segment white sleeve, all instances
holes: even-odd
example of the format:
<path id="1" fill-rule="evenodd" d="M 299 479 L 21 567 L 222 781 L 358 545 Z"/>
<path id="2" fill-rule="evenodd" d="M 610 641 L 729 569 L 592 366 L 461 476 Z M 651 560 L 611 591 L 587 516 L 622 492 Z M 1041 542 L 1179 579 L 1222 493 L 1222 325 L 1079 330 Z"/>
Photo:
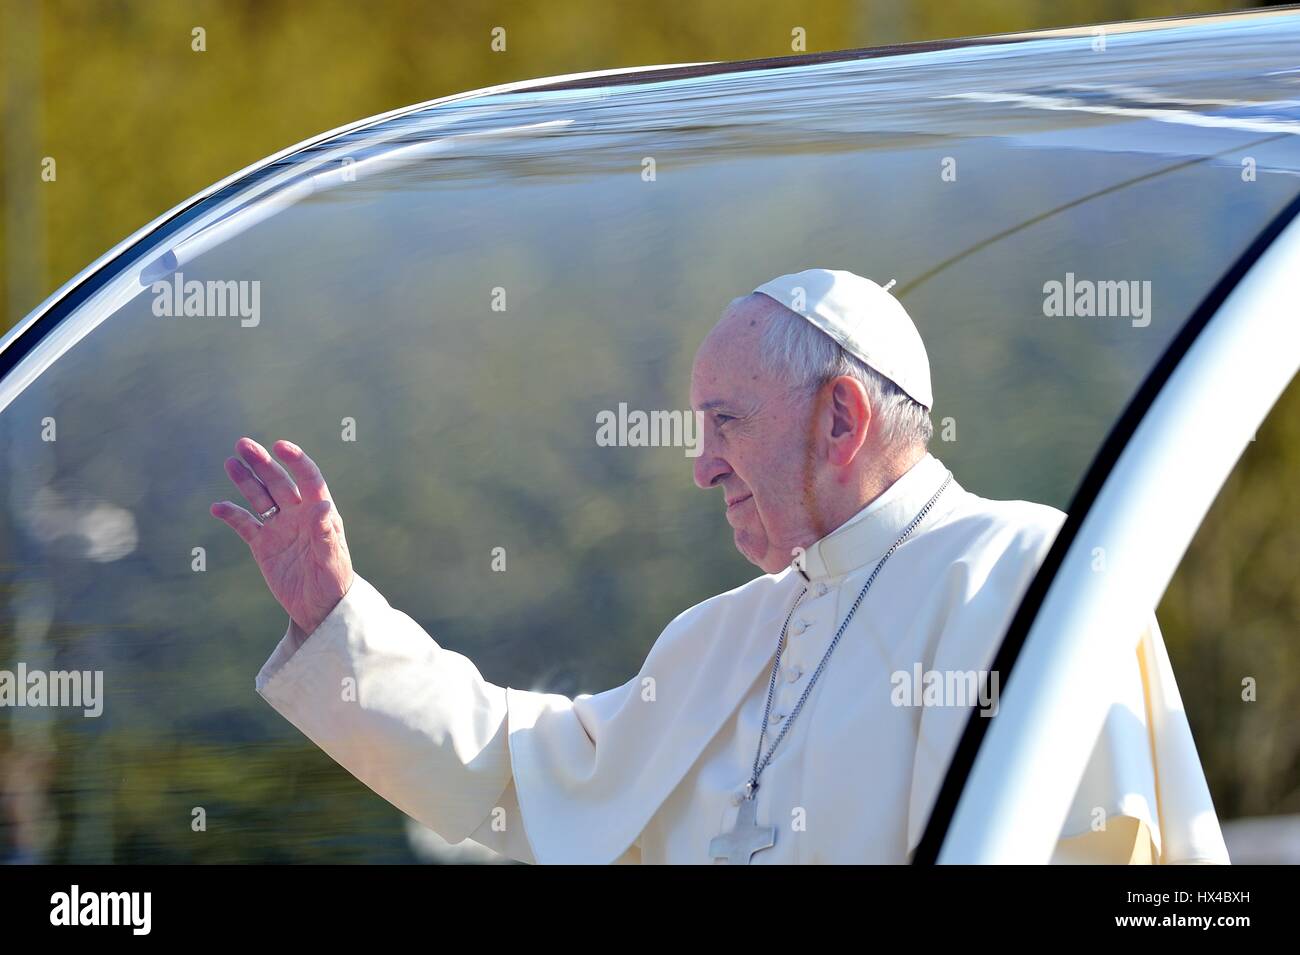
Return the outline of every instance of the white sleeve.
<path id="1" fill-rule="evenodd" d="M 454 844 L 471 835 L 496 850 L 527 862 L 532 858 L 514 799 L 507 731 L 506 689 L 485 681 L 469 658 L 441 647 L 411 617 L 391 607 L 374 587 L 358 575 L 344 598 L 308 637 L 293 623 L 256 677 L 256 691 L 275 709 L 356 778 L 412 818 Z M 494 834 L 490 823 L 506 811 L 506 829 Z"/>

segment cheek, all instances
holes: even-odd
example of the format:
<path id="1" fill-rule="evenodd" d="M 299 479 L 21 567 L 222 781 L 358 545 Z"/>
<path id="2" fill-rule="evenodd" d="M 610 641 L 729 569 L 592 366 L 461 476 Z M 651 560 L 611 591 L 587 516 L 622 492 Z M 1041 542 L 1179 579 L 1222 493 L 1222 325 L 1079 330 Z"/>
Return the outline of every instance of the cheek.
<path id="1" fill-rule="evenodd" d="M 776 507 L 785 512 L 802 508 L 815 490 L 815 476 L 811 449 L 808 444 L 806 435 L 800 430 L 787 435 L 785 441 L 777 446 L 781 449 L 765 459 L 762 479 L 770 516 L 776 513 Z"/>
<path id="2" fill-rule="evenodd" d="M 787 454 L 771 453 L 749 463 L 752 479 L 750 486 L 757 500 L 761 500 L 771 513 L 774 509 L 799 497 L 802 485 L 802 469 L 797 459 Z"/>
<path id="3" fill-rule="evenodd" d="M 799 501 L 805 493 L 810 478 L 808 464 L 810 456 L 808 428 L 800 422 L 785 418 L 771 422 L 761 434 L 749 433 L 734 436 L 728 444 L 728 461 L 734 471 L 745 483 L 758 501 L 764 502 L 769 518 L 779 506 Z"/>

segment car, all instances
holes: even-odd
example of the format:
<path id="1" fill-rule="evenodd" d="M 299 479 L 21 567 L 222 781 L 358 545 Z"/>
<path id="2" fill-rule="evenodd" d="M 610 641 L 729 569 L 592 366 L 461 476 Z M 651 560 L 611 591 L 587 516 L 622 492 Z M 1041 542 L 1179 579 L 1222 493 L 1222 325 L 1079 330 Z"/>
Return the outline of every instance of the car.
<path id="1" fill-rule="evenodd" d="M 238 436 L 295 437 L 322 465 L 348 527 L 354 562 L 389 598 L 496 683 L 573 694 L 620 684 L 676 612 L 753 576 L 731 545 L 711 496 L 693 493 L 682 449 L 597 441 L 602 415 L 685 408 L 689 353 L 727 302 L 768 277 L 816 265 L 853 269 L 893 288 L 926 338 L 936 388 L 934 452 L 977 494 L 1050 503 L 1070 515 L 1005 634 L 996 664 L 1005 684 L 998 720 L 970 718 L 914 862 L 1046 862 L 1102 722 L 1111 661 L 1159 599 L 1234 464 L 1300 366 L 1293 277 L 1300 273 L 1300 114 L 1294 102 L 1300 13 L 1273 10 L 724 63 L 695 63 L 550 77 L 453 95 L 360 121 L 277 153 L 168 210 L 69 281 L 0 339 L 0 425 L 4 454 L 5 656 L 35 666 L 103 676 L 103 712 L 11 710 L 15 759 L 30 762 L 34 809 L 0 823 L 10 857 L 54 861 L 394 861 L 412 853 L 393 810 L 341 776 L 254 697 L 250 680 L 286 623 L 239 545 L 206 511 L 224 494 L 219 466 Z M 156 819 L 222 819 L 204 841 Z M 42 836 L 53 819 L 69 837 Z"/>

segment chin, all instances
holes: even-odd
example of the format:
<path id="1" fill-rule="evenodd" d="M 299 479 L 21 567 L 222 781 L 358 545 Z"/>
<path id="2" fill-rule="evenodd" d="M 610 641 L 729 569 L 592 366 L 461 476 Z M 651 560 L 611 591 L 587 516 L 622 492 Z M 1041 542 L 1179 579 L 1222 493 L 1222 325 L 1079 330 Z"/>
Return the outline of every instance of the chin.
<path id="1" fill-rule="evenodd" d="M 737 530 L 734 536 L 736 548 L 746 560 L 768 573 L 772 572 L 764 566 L 765 560 L 768 556 L 768 549 L 757 550 L 749 544 L 750 536 L 744 530 Z"/>
<path id="2" fill-rule="evenodd" d="M 748 536 L 746 532 L 740 529 L 736 529 L 733 534 L 733 543 L 739 553 L 747 560 L 751 562 L 758 563 L 752 548 L 747 544 Z"/>

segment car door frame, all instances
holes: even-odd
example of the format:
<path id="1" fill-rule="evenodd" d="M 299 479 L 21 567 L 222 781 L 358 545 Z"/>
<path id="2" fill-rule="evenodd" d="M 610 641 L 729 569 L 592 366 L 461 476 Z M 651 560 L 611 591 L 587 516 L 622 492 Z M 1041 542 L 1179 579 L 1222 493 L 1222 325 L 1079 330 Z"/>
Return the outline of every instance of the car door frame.
<path id="1" fill-rule="evenodd" d="M 1003 683 L 997 716 L 981 719 L 973 708 L 912 860 L 914 864 L 1046 863 L 1050 858 L 1105 715 L 1117 658 L 1132 652 L 1143 621 L 1154 610 L 1204 517 L 1258 428 L 1300 368 L 1300 326 L 1294 276 L 1300 276 L 1300 199 L 1298 195 L 1271 221 L 1205 297 L 1154 366 L 1101 447 L 1067 511 L 1069 515 L 1012 620 L 992 666 Z"/>

